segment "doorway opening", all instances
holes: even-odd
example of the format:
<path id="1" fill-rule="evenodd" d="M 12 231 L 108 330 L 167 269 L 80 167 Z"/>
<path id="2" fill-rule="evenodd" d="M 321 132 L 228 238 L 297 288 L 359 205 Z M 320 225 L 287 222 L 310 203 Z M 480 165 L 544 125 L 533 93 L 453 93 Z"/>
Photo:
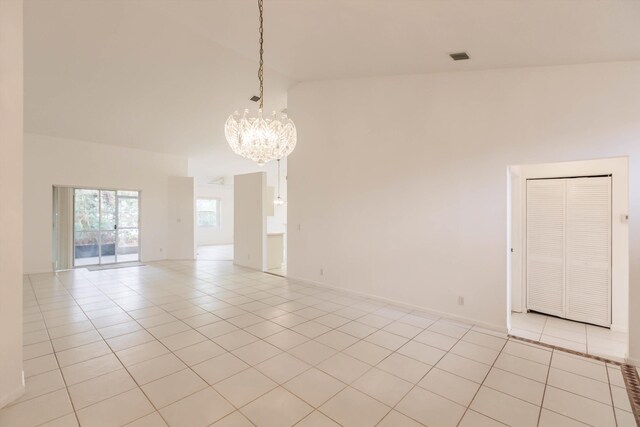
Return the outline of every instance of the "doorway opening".
<path id="1" fill-rule="evenodd" d="M 508 177 L 508 266 L 508 325 L 511 335 L 624 362 L 628 351 L 628 246 L 628 174 L 627 157 L 584 161 L 531 165 L 510 166 Z"/>
<path id="2" fill-rule="evenodd" d="M 114 190 L 62 187 L 54 187 L 54 249 L 54 269 L 59 270 L 71 268 L 131 262 L 140 261 L 140 192 L 129 190 Z"/>

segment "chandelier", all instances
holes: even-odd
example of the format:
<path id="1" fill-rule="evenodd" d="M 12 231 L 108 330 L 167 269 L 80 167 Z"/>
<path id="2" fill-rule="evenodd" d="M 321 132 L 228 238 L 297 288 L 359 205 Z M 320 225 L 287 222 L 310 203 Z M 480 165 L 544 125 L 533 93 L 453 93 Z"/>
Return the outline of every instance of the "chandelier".
<path id="1" fill-rule="evenodd" d="M 263 0 L 258 0 L 259 18 L 259 66 L 258 70 L 259 90 L 259 108 L 256 116 L 252 115 L 247 108 L 242 115 L 237 110 L 228 118 L 225 124 L 225 136 L 234 153 L 251 160 L 262 166 L 269 161 L 281 159 L 289 155 L 296 146 L 297 138 L 296 128 L 292 120 L 288 118 L 286 113 L 278 113 L 274 111 L 270 116 L 263 117 L 264 98 L 263 59 Z"/>

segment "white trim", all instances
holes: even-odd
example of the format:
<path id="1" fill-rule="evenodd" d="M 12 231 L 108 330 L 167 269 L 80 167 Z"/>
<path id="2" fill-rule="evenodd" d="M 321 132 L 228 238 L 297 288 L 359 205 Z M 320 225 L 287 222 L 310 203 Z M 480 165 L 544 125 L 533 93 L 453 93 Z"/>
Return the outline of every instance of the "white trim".
<path id="1" fill-rule="evenodd" d="M 16 389 L 1 399 L 0 400 L 0 408 L 2 408 L 16 400 L 20 397 L 25 393 L 25 382 L 24 371 L 22 371 L 22 384 Z"/>
<path id="2" fill-rule="evenodd" d="M 286 278 L 295 281 L 310 285 L 326 288 L 343 292 L 376 300 L 393 304 L 402 307 L 420 311 L 449 319 L 458 321 L 487 329 L 493 331 L 505 334 L 508 333 L 507 327 L 485 322 L 478 321 L 474 319 L 463 316 L 456 315 L 435 310 L 387 298 L 358 291 L 343 288 L 309 280 L 290 276 L 286 276 Z"/>

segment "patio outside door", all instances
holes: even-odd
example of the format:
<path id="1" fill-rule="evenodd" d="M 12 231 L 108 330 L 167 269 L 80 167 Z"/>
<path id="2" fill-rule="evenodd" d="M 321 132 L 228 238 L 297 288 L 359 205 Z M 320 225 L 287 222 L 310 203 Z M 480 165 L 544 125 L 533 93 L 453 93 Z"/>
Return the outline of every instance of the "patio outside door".
<path id="1" fill-rule="evenodd" d="M 133 191 L 86 189 L 74 189 L 74 267 L 82 266 L 137 261 L 139 260 L 139 192 Z"/>

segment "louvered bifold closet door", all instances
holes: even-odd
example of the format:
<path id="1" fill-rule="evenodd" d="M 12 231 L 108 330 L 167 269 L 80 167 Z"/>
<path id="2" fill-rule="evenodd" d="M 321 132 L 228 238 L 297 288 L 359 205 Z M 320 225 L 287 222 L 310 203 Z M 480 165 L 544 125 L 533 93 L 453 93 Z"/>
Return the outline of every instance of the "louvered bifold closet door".
<path id="1" fill-rule="evenodd" d="M 567 181 L 566 220 L 566 317 L 570 319 L 610 327 L 611 321 L 611 177 L 573 178 Z"/>
<path id="2" fill-rule="evenodd" d="M 527 239 L 526 275 L 527 281 L 527 309 L 558 316 L 564 316 L 564 277 L 565 243 L 565 179 L 550 179 L 548 180 L 527 180 L 527 213 L 526 217 Z"/>

